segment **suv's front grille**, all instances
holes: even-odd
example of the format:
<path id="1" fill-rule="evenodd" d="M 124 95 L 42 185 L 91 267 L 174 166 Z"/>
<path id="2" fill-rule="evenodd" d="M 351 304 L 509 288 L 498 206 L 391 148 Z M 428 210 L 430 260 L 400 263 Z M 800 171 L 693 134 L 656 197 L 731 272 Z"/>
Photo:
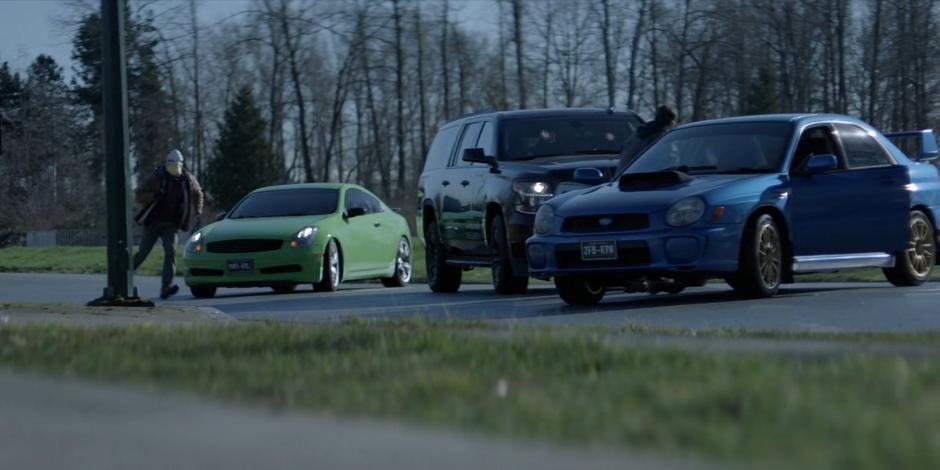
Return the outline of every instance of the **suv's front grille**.
<path id="1" fill-rule="evenodd" d="M 270 239 L 244 239 L 240 240 L 231 240 L 212 242 L 207 243 L 207 251 L 211 253 L 247 253 L 269 251 L 277 250 L 281 248 L 283 241 Z"/>
<path id="2" fill-rule="evenodd" d="M 612 214 L 610 215 L 601 215 L 566 217 L 561 230 L 565 232 L 582 233 L 639 230 L 649 227 L 649 218 L 647 214 Z"/>
<path id="3" fill-rule="evenodd" d="M 581 248 L 580 244 L 563 244 L 556 246 L 556 256 L 559 268 L 572 268 L 598 266 L 628 266 L 645 265 L 650 264 L 651 260 L 650 251 L 648 245 L 645 241 L 618 241 L 618 255 L 616 260 L 596 260 L 584 261 L 581 257 Z"/>

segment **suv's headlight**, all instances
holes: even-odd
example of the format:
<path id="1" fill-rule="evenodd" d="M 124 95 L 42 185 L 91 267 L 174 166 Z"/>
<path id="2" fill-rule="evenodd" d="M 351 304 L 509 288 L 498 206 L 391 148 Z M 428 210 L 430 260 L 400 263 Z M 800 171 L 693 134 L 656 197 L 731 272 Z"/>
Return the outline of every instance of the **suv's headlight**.
<path id="1" fill-rule="evenodd" d="M 512 185 L 515 196 L 515 203 L 514 205 L 516 210 L 523 213 L 534 214 L 542 203 L 554 196 L 549 183 L 537 181 L 515 181 Z"/>
<path id="2" fill-rule="evenodd" d="M 197 231 L 189 237 L 185 246 L 185 250 L 189 252 L 199 253 L 203 251 L 203 237 L 201 231 Z"/>
<path id="3" fill-rule="evenodd" d="M 318 231 L 318 227 L 312 226 L 310 227 L 306 227 L 297 232 L 297 233 L 291 241 L 289 246 L 292 248 L 297 248 L 303 246 L 309 246 L 313 241 Z"/>
<path id="4" fill-rule="evenodd" d="M 677 227 L 690 225 L 700 220 L 704 213 L 706 205 L 703 199 L 699 197 L 688 197 L 673 204 L 669 209 L 666 216 L 666 224 Z"/>
<path id="5" fill-rule="evenodd" d="M 554 209 L 549 205 L 542 205 L 538 210 L 536 214 L 533 229 L 535 234 L 542 235 L 549 234 L 553 228 L 554 220 Z"/>

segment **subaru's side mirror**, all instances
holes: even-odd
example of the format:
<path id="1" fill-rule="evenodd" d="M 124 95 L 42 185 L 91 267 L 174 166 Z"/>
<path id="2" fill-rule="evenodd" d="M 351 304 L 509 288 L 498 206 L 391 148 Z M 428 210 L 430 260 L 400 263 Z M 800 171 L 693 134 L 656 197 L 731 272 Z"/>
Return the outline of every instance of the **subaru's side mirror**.
<path id="1" fill-rule="evenodd" d="M 465 149 L 463 154 L 462 159 L 467 162 L 483 163 L 492 166 L 496 166 L 496 158 L 492 156 L 487 156 L 482 148 L 469 148 Z"/>
<path id="2" fill-rule="evenodd" d="M 602 171 L 596 168 L 579 168 L 575 170 L 573 178 L 575 182 L 591 186 L 599 185 L 607 181 Z"/>
<path id="3" fill-rule="evenodd" d="M 838 168 L 838 160 L 836 156 L 832 154 L 822 154 L 818 155 L 813 155 L 805 166 L 805 173 L 810 175 L 824 173 Z"/>
<path id="4" fill-rule="evenodd" d="M 345 214 L 347 218 L 352 218 L 362 216 L 366 214 L 365 208 L 359 207 L 353 207 L 348 209 L 347 209 Z"/>
<path id="5" fill-rule="evenodd" d="M 220 221 L 224 219 L 227 215 L 227 212 L 220 212 L 215 218 L 216 221 Z"/>

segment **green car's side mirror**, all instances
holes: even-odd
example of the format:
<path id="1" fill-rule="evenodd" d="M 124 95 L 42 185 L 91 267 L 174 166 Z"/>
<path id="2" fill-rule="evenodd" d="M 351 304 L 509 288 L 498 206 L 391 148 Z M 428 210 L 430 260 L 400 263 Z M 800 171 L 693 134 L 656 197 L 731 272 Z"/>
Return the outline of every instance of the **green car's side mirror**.
<path id="1" fill-rule="evenodd" d="M 346 218 L 352 218 L 361 216 L 366 214 L 365 209 L 360 207 L 353 207 L 348 209 L 347 209 L 345 214 Z"/>

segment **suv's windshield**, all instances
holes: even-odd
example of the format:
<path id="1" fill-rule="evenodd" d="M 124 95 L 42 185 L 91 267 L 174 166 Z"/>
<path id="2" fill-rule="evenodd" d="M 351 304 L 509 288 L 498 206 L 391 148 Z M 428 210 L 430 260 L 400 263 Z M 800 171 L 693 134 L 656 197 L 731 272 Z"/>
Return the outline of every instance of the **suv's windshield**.
<path id="1" fill-rule="evenodd" d="M 642 154 L 624 173 L 636 173 L 677 170 L 689 173 L 753 173 L 778 171 L 793 128 L 792 124 L 783 122 L 742 122 L 691 127 L 677 129 L 667 134 Z"/>
<path id="2" fill-rule="evenodd" d="M 557 156 L 603 154 L 618 154 L 623 143 L 634 131 L 635 123 L 623 116 L 586 116 L 582 117 L 554 117 L 519 119 L 508 119 L 503 121 L 500 139 L 500 159 L 505 160 L 523 160 Z"/>
<path id="3" fill-rule="evenodd" d="M 233 209 L 229 217 L 233 219 L 271 217 L 323 215 L 336 212 L 339 193 L 337 189 L 319 188 L 307 189 L 275 190 L 252 193 Z"/>

